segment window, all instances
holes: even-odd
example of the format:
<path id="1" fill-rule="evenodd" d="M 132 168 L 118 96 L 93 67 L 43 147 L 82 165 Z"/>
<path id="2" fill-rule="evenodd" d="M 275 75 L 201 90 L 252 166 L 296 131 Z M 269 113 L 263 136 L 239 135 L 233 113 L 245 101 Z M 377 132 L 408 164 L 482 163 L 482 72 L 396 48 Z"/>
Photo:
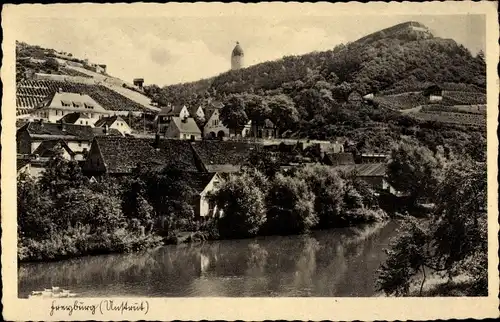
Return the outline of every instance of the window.
<path id="1" fill-rule="evenodd" d="M 80 141 L 78 141 L 78 146 L 81 147 L 82 147 L 82 142 Z"/>
<path id="2" fill-rule="evenodd" d="M 86 125 L 88 125 L 88 121 L 85 121 Z"/>

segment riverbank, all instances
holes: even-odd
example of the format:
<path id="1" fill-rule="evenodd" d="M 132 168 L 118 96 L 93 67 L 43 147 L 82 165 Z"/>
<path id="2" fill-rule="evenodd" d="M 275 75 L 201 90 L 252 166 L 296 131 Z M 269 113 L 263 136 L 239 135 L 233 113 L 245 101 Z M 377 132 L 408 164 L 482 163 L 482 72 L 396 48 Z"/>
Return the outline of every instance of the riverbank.
<path id="1" fill-rule="evenodd" d="M 242 297 L 279 296 L 374 296 L 376 271 L 385 258 L 384 248 L 396 233 L 399 221 L 389 221 L 354 227 L 312 231 L 308 234 L 283 236 L 260 236 L 245 239 L 208 241 L 201 243 L 186 243 L 179 245 L 168 245 L 150 250 L 130 253 L 80 257 L 54 262 L 20 263 L 18 271 L 18 295 L 25 298 L 34 290 L 41 290 L 55 286 L 70 290 L 80 297 L 163 297 L 230 296 Z"/>
<path id="2" fill-rule="evenodd" d="M 243 239 L 251 239 L 257 237 L 274 236 L 262 234 L 253 237 L 235 238 L 221 238 L 219 232 L 212 230 L 180 231 L 168 236 L 161 236 L 155 233 L 143 234 L 139 232 L 132 232 L 122 229 L 109 233 L 104 233 L 90 234 L 86 231 L 81 229 L 70 229 L 66 231 L 54 234 L 49 239 L 41 240 L 37 240 L 26 238 L 21 238 L 18 247 L 18 261 L 27 263 L 32 262 L 45 262 L 58 261 L 87 256 L 111 254 L 130 253 L 153 249 L 164 246 L 194 243 L 198 243 L 208 241 L 227 241 Z M 363 220 L 358 217 L 358 224 L 353 226 L 345 227 L 329 228 L 332 229 L 345 229 L 350 228 L 355 229 L 364 227 L 370 224 L 382 224 L 390 219 L 383 215 L 377 216 L 370 212 L 373 215 Z M 283 234 L 280 236 L 299 236 L 304 234 Z M 324 229 L 313 229 L 311 233 L 322 230 Z"/>

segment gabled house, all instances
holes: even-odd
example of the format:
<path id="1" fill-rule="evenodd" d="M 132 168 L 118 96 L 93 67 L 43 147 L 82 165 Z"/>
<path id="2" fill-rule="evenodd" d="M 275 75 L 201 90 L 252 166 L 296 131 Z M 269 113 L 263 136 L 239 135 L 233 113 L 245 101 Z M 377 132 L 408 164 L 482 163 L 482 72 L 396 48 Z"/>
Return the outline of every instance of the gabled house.
<path id="1" fill-rule="evenodd" d="M 399 194 L 390 184 L 387 180 L 387 163 L 371 163 L 369 164 L 361 164 L 341 165 L 334 168 L 347 173 L 354 173 L 358 177 L 363 180 L 367 183 L 376 191 L 383 191 L 388 192 L 392 194 Z"/>
<path id="2" fill-rule="evenodd" d="M 167 107 L 162 108 L 157 117 L 158 117 L 157 121 L 158 125 L 158 130 L 163 134 L 173 117 L 179 117 L 181 118 L 190 117 L 190 114 L 186 106 L 173 106 L 169 104 Z"/>
<path id="3" fill-rule="evenodd" d="M 119 116 L 109 116 L 111 117 L 106 117 L 102 118 L 96 122 L 94 126 L 96 127 L 103 128 L 114 129 L 118 131 L 123 135 L 131 134 L 132 130 L 129 125 L 125 122 L 123 118 Z"/>
<path id="4" fill-rule="evenodd" d="M 203 132 L 205 138 L 210 139 L 217 139 L 221 140 L 226 137 L 246 137 L 250 135 L 252 122 L 250 121 L 240 130 L 235 131 L 235 130 L 227 128 L 222 122 L 220 116 L 220 109 L 214 108 L 211 114 L 207 114 L 208 118 L 205 124 Z"/>
<path id="5" fill-rule="evenodd" d="M 274 124 L 270 119 L 265 119 L 260 125 L 256 123 L 252 123 L 251 126 L 251 132 L 252 136 L 259 138 L 263 138 L 268 139 L 276 138 L 277 134 L 277 128 Z"/>
<path id="6" fill-rule="evenodd" d="M 76 153 L 80 152 L 84 153 L 89 150 L 92 141 L 94 137 L 102 135 L 115 136 L 123 136 L 117 130 L 111 129 L 106 132 L 105 129 L 97 128 L 92 128 L 89 126 L 85 126 L 61 123 L 46 123 L 41 120 L 40 121 L 27 123 L 17 130 L 17 153 L 27 155 L 32 154 L 44 141 L 51 140 L 60 140 L 64 141 L 71 151 Z"/>
<path id="7" fill-rule="evenodd" d="M 41 177 L 41 176 L 45 170 L 47 161 L 36 159 L 38 158 L 33 158 L 17 158 L 17 179 L 23 173 L 28 175 L 35 179 L 35 180 Z"/>
<path id="8" fill-rule="evenodd" d="M 59 150 L 62 152 L 62 157 L 67 160 L 75 160 L 77 155 L 76 153 L 72 151 L 66 143 L 61 139 L 57 139 L 53 140 L 48 140 L 44 141 L 37 147 L 33 153 L 36 157 L 47 160 L 56 155 Z M 79 153 L 79 158 L 83 160 L 83 155 Z"/>
<path id="9" fill-rule="evenodd" d="M 260 148 L 261 146 L 257 144 L 246 143 L 242 142 L 222 141 L 202 141 L 198 142 L 192 142 L 191 145 L 195 153 L 195 155 L 198 166 L 202 171 L 207 172 L 227 173 L 240 171 L 241 167 L 248 162 L 249 159 L 252 152 Z"/>
<path id="10" fill-rule="evenodd" d="M 84 164 L 83 169 L 87 174 L 97 176 L 103 174 L 108 174 L 116 176 L 130 175 L 139 164 L 145 164 L 151 169 L 160 170 L 167 167 L 172 169 L 176 169 L 180 171 L 195 172 L 199 170 L 189 141 L 182 140 L 162 139 L 158 136 L 154 139 L 144 138 L 122 137 L 101 136 L 94 139 L 87 158 Z"/>
<path id="11" fill-rule="evenodd" d="M 191 117 L 201 119 L 199 120 L 204 120 L 205 118 L 205 113 L 202 107 L 200 106 L 194 106 L 190 108 L 189 109 L 189 113 Z"/>
<path id="12" fill-rule="evenodd" d="M 194 119 L 190 117 L 183 117 L 185 118 L 177 117 L 172 117 L 165 131 L 165 136 L 169 138 L 197 140 L 201 139 L 202 134 L 196 123 Z"/>
<path id="13" fill-rule="evenodd" d="M 216 173 L 185 172 L 183 175 L 183 182 L 191 188 L 194 193 L 192 204 L 196 217 L 212 217 L 217 215 L 217 209 L 213 202 L 210 201 L 208 197 L 209 193 L 214 191 L 217 188 L 221 181 L 221 177 Z"/>
<path id="14" fill-rule="evenodd" d="M 59 119 L 58 123 L 63 123 L 88 126 L 93 127 L 94 127 L 93 120 L 86 114 L 79 112 L 75 112 L 73 113 L 67 114 L 60 119 Z"/>
<path id="15" fill-rule="evenodd" d="M 50 95 L 38 105 L 38 107 L 33 110 L 32 115 L 51 123 L 55 123 L 68 114 L 74 113 L 76 112 L 84 114 L 89 118 L 89 123 L 95 123 L 99 118 L 110 115 L 110 111 L 106 110 L 88 95 L 84 94 L 64 92 L 61 90 Z"/>

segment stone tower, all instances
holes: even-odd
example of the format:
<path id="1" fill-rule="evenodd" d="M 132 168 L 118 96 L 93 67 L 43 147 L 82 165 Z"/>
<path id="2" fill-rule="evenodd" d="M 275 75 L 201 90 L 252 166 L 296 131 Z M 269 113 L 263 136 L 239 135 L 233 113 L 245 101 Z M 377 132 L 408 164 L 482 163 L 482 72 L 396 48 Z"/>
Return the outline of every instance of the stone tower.
<path id="1" fill-rule="evenodd" d="M 237 70 L 243 67 L 244 61 L 244 54 L 243 50 L 240 45 L 237 41 L 236 45 L 233 50 L 231 56 L 231 69 L 233 70 Z"/>

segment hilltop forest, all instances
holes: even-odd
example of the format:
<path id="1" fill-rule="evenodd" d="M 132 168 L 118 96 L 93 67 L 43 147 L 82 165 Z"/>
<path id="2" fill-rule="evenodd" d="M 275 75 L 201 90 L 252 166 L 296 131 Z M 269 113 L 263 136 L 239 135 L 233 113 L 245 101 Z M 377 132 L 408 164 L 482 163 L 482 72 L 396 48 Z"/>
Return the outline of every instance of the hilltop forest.
<path id="1" fill-rule="evenodd" d="M 238 116 L 241 121 L 249 120 L 260 121 L 267 116 L 279 127 L 281 136 L 317 139 L 347 138 L 357 143 L 354 149 L 375 151 L 388 149 L 388 145 L 402 136 L 410 136 L 434 149 L 438 145 L 447 145 L 456 149 L 477 150 L 485 141 L 484 129 L 459 124 L 455 125 L 419 120 L 392 110 L 372 105 L 351 103 L 347 98 L 355 91 L 362 95 L 372 93 L 378 95 L 420 91 L 432 84 L 442 84 L 468 92 L 485 92 L 486 82 L 486 66 L 483 52 L 473 56 L 469 50 L 450 39 L 435 38 L 431 33 L 420 34 L 403 24 L 389 29 L 399 28 L 397 33 L 378 32 L 351 43 L 338 45 L 330 51 L 315 52 L 300 56 L 289 56 L 282 59 L 263 63 L 239 70 L 229 71 L 212 78 L 189 83 L 168 86 L 161 88 L 155 85 L 146 88 L 147 95 L 160 104 L 188 105 L 233 104 L 237 100 L 245 107 Z M 485 156 L 472 152 L 479 160 Z"/>

